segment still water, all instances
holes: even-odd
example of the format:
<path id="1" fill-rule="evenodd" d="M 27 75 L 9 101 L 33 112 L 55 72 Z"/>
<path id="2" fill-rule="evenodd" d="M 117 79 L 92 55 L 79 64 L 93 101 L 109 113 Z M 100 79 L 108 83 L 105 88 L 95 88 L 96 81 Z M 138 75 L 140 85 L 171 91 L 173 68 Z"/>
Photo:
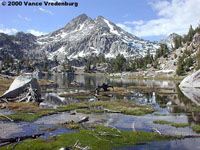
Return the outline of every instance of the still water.
<path id="1" fill-rule="evenodd" d="M 95 88 L 103 83 L 108 83 L 113 86 L 118 87 L 122 87 L 128 90 L 130 94 L 124 95 L 112 95 L 111 99 L 120 97 L 122 99 L 135 102 L 139 104 L 150 105 L 155 109 L 155 113 L 142 116 L 134 116 L 117 113 L 89 114 L 89 123 L 96 123 L 114 127 L 124 130 L 143 131 L 152 132 L 153 127 L 157 129 L 163 134 L 172 135 L 198 135 L 192 129 L 191 127 L 177 128 L 167 125 L 154 124 L 153 121 L 158 120 L 164 120 L 179 123 L 200 124 L 200 114 L 191 110 L 196 106 L 199 105 L 198 93 L 200 95 L 195 89 L 182 91 L 178 88 L 179 81 L 155 80 L 120 79 L 112 79 L 102 75 L 84 75 L 62 74 L 54 74 L 56 75 L 43 77 L 43 79 L 50 79 L 57 83 L 58 86 L 52 87 L 43 87 L 43 94 L 54 93 L 59 94 L 65 92 L 94 91 Z M 75 132 L 69 129 L 64 129 L 57 125 L 67 121 L 80 119 L 85 114 L 80 114 L 73 116 L 68 112 L 61 113 L 43 117 L 32 123 L 22 122 L 16 123 L 0 122 L 0 128 L 4 126 L 14 130 L 11 131 L 5 129 L 3 136 L 10 137 L 35 133 L 45 132 L 44 138 L 54 135 L 58 135 L 64 133 Z M 191 138 L 189 139 L 171 141 L 153 142 L 146 144 L 122 147 L 115 149 L 127 149 L 125 150 L 134 149 L 138 150 L 149 149 L 200 149 L 200 138 Z M 77 101 L 71 98 L 72 102 L 76 102 Z M 196 95 L 192 94 L 190 93 L 195 93 Z M 9 111 L 4 113 L 10 113 Z M 55 130 L 48 130 L 53 129 Z"/>
<path id="2" fill-rule="evenodd" d="M 198 106 L 200 99 L 199 100 L 200 93 L 197 89 L 187 90 L 181 91 L 178 86 L 179 82 L 178 81 L 156 80 L 117 79 L 111 79 L 104 76 L 75 75 L 67 75 L 59 74 L 50 78 L 58 83 L 59 87 L 55 89 L 57 93 L 69 91 L 80 90 L 93 90 L 97 86 L 103 83 L 108 83 L 112 85 L 127 88 L 131 86 L 139 87 L 134 89 L 130 95 L 126 95 L 124 98 L 128 99 L 140 104 L 145 104 L 152 105 L 156 111 L 152 114 L 143 116 L 132 116 L 120 114 L 104 114 L 92 116 L 105 121 L 104 125 L 117 127 L 117 128 L 125 130 L 147 131 L 151 132 L 153 128 L 157 128 L 161 133 L 171 135 L 197 135 L 190 127 L 181 128 L 177 128 L 166 125 L 153 124 L 153 120 L 163 120 L 180 123 L 200 124 L 200 114 L 192 111 L 193 106 Z M 172 150 L 179 149 L 200 149 L 200 138 L 191 138 L 189 139 L 175 140 L 171 141 L 153 142 L 145 144 L 140 145 L 128 146 L 116 149 L 130 150 L 131 149 L 139 150 L 150 149 L 174 149 Z M 73 82 L 79 83 L 78 87 L 71 86 Z"/>

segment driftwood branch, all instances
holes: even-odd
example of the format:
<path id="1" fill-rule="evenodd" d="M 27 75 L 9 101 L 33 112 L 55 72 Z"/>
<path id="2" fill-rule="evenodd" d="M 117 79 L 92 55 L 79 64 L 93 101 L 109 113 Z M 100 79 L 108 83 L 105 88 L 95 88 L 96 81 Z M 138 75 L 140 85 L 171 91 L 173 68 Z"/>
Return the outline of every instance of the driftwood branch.
<path id="1" fill-rule="evenodd" d="M 81 146 L 80 142 L 78 141 L 80 140 L 77 140 L 73 147 L 73 149 L 82 150 L 89 150 L 92 149 L 88 146 L 84 146 L 86 147 Z"/>
<path id="2" fill-rule="evenodd" d="M 0 103 L 3 102 L 4 103 L 8 103 L 7 99 L 3 98 L 0 97 Z"/>
<path id="3" fill-rule="evenodd" d="M 0 117 L 1 116 L 7 119 L 12 122 L 14 121 L 14 120 L 5 115 L 0 113 Z"/>

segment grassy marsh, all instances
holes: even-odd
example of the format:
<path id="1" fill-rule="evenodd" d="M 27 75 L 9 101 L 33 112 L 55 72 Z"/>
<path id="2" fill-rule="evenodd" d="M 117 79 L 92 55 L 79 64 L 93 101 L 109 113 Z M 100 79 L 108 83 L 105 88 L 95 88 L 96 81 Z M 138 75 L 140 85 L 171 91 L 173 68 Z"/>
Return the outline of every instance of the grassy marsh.
<path id="1" fill-rule="evenodd" d="M 79 146 L 84 147 L 88 146 L 90 149 L 97 150 L 101 149 L 108 150 L 113 149 L 111 148 L 118 147 L 128 145 L 132 145 L 134 144 L 148 142 L 158 140 L 165 140 L 174 139 L 175 137 L 166 136 L 157 134 L 156 133 L 146 132 L 121 131 L 116 129 L 100 126 L 98 126 L 92 129 L 82 129 L 77 132 L 67 134 L 63 134 L 59 136 L 50 138 L 46 140 L 40 138 L 33 140 L 34 139 L 29 139 L 21 142 L 15 146 L 15 150 L 30 150 L 28 149 L 37 150 L 45 150 L 43 149 L 53 150 L 58 149 L 62 147 L 74 149 L 76 149 L 73 147 L 78 140 Z M 7 150 L 12 149 L 13 145 L 8 145 L 10 146 L 5 146 L 0 149 L 4 150 Z"/>

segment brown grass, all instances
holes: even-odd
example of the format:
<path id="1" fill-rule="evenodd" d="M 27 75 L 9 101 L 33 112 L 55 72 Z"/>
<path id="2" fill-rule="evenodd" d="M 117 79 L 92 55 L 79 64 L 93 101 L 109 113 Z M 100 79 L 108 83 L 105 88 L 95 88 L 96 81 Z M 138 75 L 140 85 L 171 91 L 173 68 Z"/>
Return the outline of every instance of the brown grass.
<path id="1" fill-rule="evenodd" d="M 40 110 L 40 109 L 36 103 L 30 103 L 20 102 L 21 103 L 14 102 L 10 102 L 7 104 L 7 108 L 11 109 L 10 110 L 28 112 L 36 112 Z"/>
<path id="2" fill-rule="evenodd" d="M 39 82 L 40 87 L 41 86 L 45 86 L 49 85 L 54 84 L 54 81 L 50 80 L 40 79 Z"/>
<path id="3" fill-rule="evenodd" d="M 9 87 L 13 80 L 14 79 L 9 79 L 1 77 L 0 78 L 0 95 L 2 95 Z"/>

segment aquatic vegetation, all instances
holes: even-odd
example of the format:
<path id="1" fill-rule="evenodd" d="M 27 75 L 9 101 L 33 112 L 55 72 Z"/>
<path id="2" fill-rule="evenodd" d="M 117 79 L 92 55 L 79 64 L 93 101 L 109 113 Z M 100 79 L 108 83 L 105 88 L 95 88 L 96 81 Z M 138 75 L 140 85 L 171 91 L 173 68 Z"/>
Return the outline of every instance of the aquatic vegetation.
<path id="1" fill-rule="evenodd" d="M 35 120 L 43 116 L 49 115 L 57 113 L 57 111 L 53 109 L 43 109 L 39 108 L 37 104 L 35 103 L 26 103 L 22 102 L 20 103 L 16 103 L 12 102 L 14 103 L 9 103 L 7 104 L 7 108 L 13 111 L 14 111 L 14 113 L 6 116 L 8 117 L 15 121 L 26 121 L 30 122 Z M 0 120 L 8 120 L 5 118 L 0 116 Z"/>
<path id="2" fill-rule="evenodd" d="M 193 130 L 194 131 L 198 133 L 200 133 L 200 125 L 193 125 L 191 126 Z"/>
<path id="3" fill-rule="evenodd" d="M 195 124 L 190 126 L 189 123 L 176 123 L 163 120 L 157 120 L 153 122 L 153 123 L 157 124 L 168 125 L 173 126 L 177 128 L 184 127 L 191 127 L 193 131 L 198 132 L 196 133 L 200 133 L 200 125 Z"/>
<path id="4" fill-rule="evenodd" d="M 17 112 L 13 114 L 12 114 L 6 116 L 15 121 L 24 121 L 31 122 L 36 120 L 41 117 L 48 115 L 54 114 L 57 113 L 52 110 L 42 110 L 44 111 L 34 112 L 36 113 L 26 112 Z M 7 119 L 1 116 L 0 115 L 0 120 L 7 120 Z"/>
<path id="5" fill-rule="evenodd" d="M 104 108 L 111 110 L 111 112 L 114 111 L 120 112 L 124 114 L 131 115 L 144 115 L 149 113 L 153 113 L 154 111 L 154 110 L 151 106 L 147 105 L 139 105 L 135 104 L 132 102 L 121 100 L 118 100 L 114 101 L 99 101 L 91 103 L 90 102 L 90 106 L 102 106 Z"/>
<path id="6" fill-rule="evenodd" d="M 93 113 L 112 112 L 116 112 L 125 114 L 130 115 L 144 115 L 149 113 L 153 113 L 154 111 L 154 110 L 151 106 L 145 105 L 137 105 L 132 102 L 130 102 L 122 100 L 117 100 L 115 101 L 98 101 L 94 102 L 76 103 L 64 106 L 59 108 L 60 112 L 61 110 L 64 111 L 75 110 L 76 108 L 77 112 L 79 112 L 88 114 L 89 113 Z M 95 107 L 99 107 L 99 109 L 92 109 Z"/>
<path id="7" fill-rule="evenodd" d="M 72 148 L 73 150 L 75 143 L 79 142 L 82 147 L 86 147 L 87 146 L 92 149 L 95 150 L 103 149 L 104 150 L 109 150 L 115 147 L 118 147 L 128 145 L 132 145 L 137 143 L 141 143 L 158 140 L 164 140 L 173 139 L 177 137 L 173 137 L 161 135 L 155 133 L 147 132 L 142 132 L 122 131 L 117 129 L 100 126 L 98 126 L 92 129 L 82 129 L 78 132 L 71 133 L 67 134 L 63 134 L 59 136 L 50 138 L 46 140 L 39 138 L 34 140 L 30 139 L 21 142 L 16 145 L 15 146 L 15 150 L 26 150 L 30 149 L 35 150 L 41 150 L 46 149 L 51 150 L 58 149 L 62 147 Z M 3 150 L 7 150 L 12 149 L 13 145 L 9 145 L 1 148 Z"/>
<path id="8" fill-rule="evenodd" d="M 69 121 L 71 122 L 67 122 L 61 125 L 63 126 L 70 129 L 79 129 L 81 127 L 80 124 L 73 121 Z"/>
<path id="9" fill-rule="evenodd" d="M 87 109 L 77 109 L 76 112 L 79 113 L 87 114 L 96 113 L 104 113 L 105 111 L 101 109 L 89 108 Z"/>
<path id="10" fill-rule="evenodd" d="M 152 122 L 156 124 L 168 125 L 178 128 L 184 127 L 188 127 L 190 125 L 187 123 L 177 123 L 163 120 L 156 120 Z"/>
<path id="11" fill-rule="evenodd" d="M 137 105 L 132 102 L 121 100 L 118 100 L 114 101 L 103 101 L 89 102 L 85 102 L 75 103 L 59 107 L 56 109 L 43 109 L 38 107 L 37 104 L 33 103 L 9 103 L 7 107 L 15 112 L 14 114 L 6 115 L 10 118 L 15 121 L 26 121 L 30 122 L 35 120 L 43 116 L 54 114 L 61 112 L 76 110 L 77 112 L 86 114 L 95 113 L 105 113 L 103 112 L 112 113 L 121 113 L 129 115 L 143 115 L 151 113 L 155 112 L 154 111 L 154 110 L 151 106 L 145 105 Z M 6 120 L 6 118 L 0 116 L 0 120 Z"/>
<path id="12" fill-rule="evenodd" d="M 143 115 L 154 112 L 153 107 L 141 105 L 137 105 L 132 102 L 125 101 L 123 100 L 109 101 L 107 100 L 111 98 L 106 95 L 100 95 L 99 94 L 98 98 L 101 101 L 89 102 L 84 102 L 74 103 L 67 105 L 59 107 L 56 109 L 43 109 L 39 108 L 37 103 L 10 103 L 6 104 L 8 109 L 12 110 L 16 113 L 6 116 L 8 117 L 15 121 L 26 121 L 30 122 L 36 120 L 41 117 L 44 116 L 53 114 L 66 111 L 77 110 L 77 112 L 87 114 L 94 113 L 115 112 L 131 115 Z M 77 93 L 79 94 L 72 94 L 73 97 L 79 99 L 86 99 L 88 100 L 90 94 L 88 93 L 81 93 L 83 94 Z M 124 93 L 125 89 L 126 88 L 114 88 L 115 92 L 120 92 Z M 6 120 L 6 118 L 4 117 L 0 117 L 0 120 Z M 101 92 L 104 94 L 107 94 L 105 93 Z M 112 91 L 107 91 L 110 92 Z M 65 96 L 67 95 L 62 95 Z"/>

